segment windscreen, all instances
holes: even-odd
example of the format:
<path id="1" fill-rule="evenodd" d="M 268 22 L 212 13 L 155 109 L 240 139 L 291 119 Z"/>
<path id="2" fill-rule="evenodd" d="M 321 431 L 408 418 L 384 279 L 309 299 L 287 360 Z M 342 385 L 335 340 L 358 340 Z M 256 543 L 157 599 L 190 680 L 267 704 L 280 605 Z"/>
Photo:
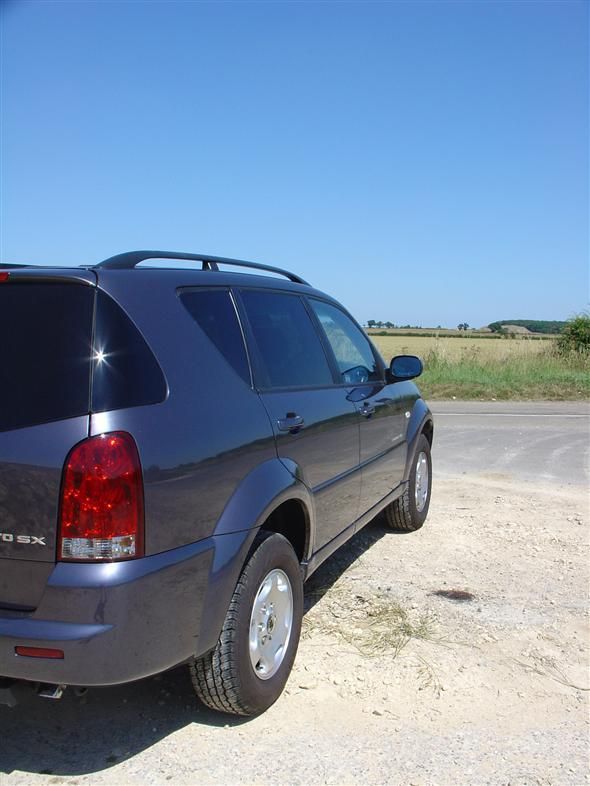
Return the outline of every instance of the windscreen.
<path id="1" fill-rule="evenodd" d="M 21 284 L 0 284 L 0 432 L 81 415 L 89 412 L 90 370 L 90 355 L 95 288 L 83 285 L 55 283 Z"/>

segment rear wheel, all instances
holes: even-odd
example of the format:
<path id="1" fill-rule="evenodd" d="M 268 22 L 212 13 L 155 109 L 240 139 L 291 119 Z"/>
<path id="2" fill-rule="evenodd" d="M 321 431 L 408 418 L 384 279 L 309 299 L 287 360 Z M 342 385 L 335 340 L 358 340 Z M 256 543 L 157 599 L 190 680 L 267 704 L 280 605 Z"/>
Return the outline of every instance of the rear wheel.
<path id="1" fill-rule="evenodd" d="M 422 527 L 428 513 L 431 495 L 432 475 L 432 466 L 430 444 L 424 434 L 420 434 L 418 441 L 408 484 L 402 496 L 389 505 L 384 511 L 388 525 L 394 530 L 405 531 L 414 531 Z"/>
<path id="2" fill-rule="evenodd" d="M 261 532 L 257 537 L 249 557 L 236 586 L 217 645 L 210 653 L 194 659 L 190 666 L 193 685 L 198 696 L 209 708 L 240 715 L 256 715 L 270 707 L 280 695 L 291 671 L 299 641 L 303 608 L 303 589 L 299 562 L 289 541 L 280 534 Z"/>

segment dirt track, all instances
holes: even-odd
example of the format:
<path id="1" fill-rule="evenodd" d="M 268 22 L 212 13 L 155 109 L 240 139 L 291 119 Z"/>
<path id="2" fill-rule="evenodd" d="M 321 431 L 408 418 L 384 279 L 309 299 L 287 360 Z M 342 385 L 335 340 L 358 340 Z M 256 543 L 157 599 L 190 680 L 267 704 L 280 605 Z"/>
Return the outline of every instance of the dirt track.
<path id="1" fill-rule="evenodd" d="M 11 711 L 0 707 L 0 773 L 0 784 L 68 783 L 339 784 L 583 784 L 588 782 L 589 731 L 588 552 L 588 494 L 584 485 L 547 486 L 478 471 L 471 476 L 437 475 L 430 517 L 422 531 L 408 535 L 390 534 L 378 519 L 322 567 L 308 585 L 305 633 L 286 695 L 264 716 L 247 723 L 217 716 L 196 707 L 184 669 L 131 686 L 92 692 L 83 700 L 68 695 L 59 703 L 40 702 Z M 396 656 L 378 634 L 381 616 L 398 607 L 407 613 L 405 629 L 424 638 L 411 638 Z M 434 595 L 435 590 L 462 589 L 475 595 L 472 601 L 458 602 Z"/>

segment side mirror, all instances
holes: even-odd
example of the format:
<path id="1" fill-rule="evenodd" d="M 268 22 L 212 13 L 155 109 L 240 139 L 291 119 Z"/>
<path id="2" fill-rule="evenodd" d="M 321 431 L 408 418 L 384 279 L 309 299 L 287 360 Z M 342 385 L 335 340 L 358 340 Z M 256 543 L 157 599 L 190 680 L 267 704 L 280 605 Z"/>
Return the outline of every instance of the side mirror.
<path id="1" fill-rule="evenodd" d="M 421 375 L 423 370 L 423 363 L 419 357 L 411 355 L 402 355 L 394 357 L 391 361 L 389 370 L 391 381 L 395 382 L 409 380 L 417 377 Z"/>

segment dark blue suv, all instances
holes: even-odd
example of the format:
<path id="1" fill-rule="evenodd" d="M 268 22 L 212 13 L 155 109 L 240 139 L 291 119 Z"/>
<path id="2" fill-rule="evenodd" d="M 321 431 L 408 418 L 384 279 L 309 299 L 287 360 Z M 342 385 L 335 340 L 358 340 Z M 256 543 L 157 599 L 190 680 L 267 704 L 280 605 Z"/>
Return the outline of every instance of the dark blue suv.
<path id="1" fill-rule="evenodd" d="M 145 677 L 185 662 L 189 664 L 196 693 L 211 708 L 243 715 L 258 714 L 279 698 L 297 651 L 303 608 L 303 582 L 333 551 L 382 510 L 392 528 L 414 531 L 424 523 L 430 502 L 433 417 L 412 381 L 423 370 L 419 358 L 398 355 L 388 367 L 360 327 L 338 303 L 290 272 L 252 263 L 200 255 L 153 251 L 122 254 L 89 268 L 1 267 L 0 281 L 0 701 L 10 704 L 25 682 L 46 695 L 59 696 L 65 686 L 106 686 Z"/>

